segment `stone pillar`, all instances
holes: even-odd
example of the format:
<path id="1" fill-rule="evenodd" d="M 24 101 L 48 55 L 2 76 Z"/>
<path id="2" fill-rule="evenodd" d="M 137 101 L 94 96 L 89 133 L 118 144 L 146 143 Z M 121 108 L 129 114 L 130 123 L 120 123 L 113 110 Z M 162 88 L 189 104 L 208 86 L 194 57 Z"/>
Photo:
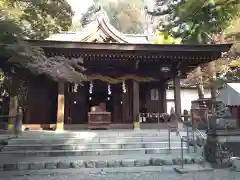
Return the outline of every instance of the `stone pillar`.
<path id="1" fill-rule="evenodd" d="M 136 129 L 140 128 L 139 125 L 139 86 L 138 82 L 134 81 L 133 82 L 133 116 L 134 128 L 138 128 Z"/>
<path id="2" fill-rule="evenodd" d="M 17 95 L 12 95 L 11 97 L 10 95 L 9 106 L 9 110 L 8 125 L 8 130 L 14 132 L 14 127 L 15 129 L 17 115 L 18 109 L 18 102 Z"/>
<path id="3" fill-rule="evenodd" d="M 181 115 L 181 95 L 180 88 L 181 90 L 180 85 L 180 77 L 176 76 L 174 78 L 174 94 L 175 108 L 175 112 L 177 116 L 178 121 Z"/>
<path id="4" fill-rule="evenodd" d="M 18 109 L 18 103 L 17 92 L 18 84 L 19 84 L 17 79 L 15 78 L 17 77 L 12 77 L 11 81 L 10 94 L 9 104 L 8 125 L 8 129 L 11 133 L 15 133 L 16 125 L 17 121 Z"/>
<path id="5" fill-rule="evenodd" d="M 57 131 L 61 131 L 64 130 L 64 103 L 65 105 L 64 100 L 64 83 L 59 82 L 58 85 L 58 101 L 57 114 L 57 118 L 56 129 Z"/>

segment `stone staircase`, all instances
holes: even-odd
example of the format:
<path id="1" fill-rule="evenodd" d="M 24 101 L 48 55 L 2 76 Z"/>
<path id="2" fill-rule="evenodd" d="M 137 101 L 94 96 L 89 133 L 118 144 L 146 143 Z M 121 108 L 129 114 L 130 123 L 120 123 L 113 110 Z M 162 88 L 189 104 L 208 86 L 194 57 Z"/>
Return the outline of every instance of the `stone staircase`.
<path id="1" fill-rule="evenodd" d="M 181 153 L 181 144 L 179 136 L 177 136 L 175 132 L 171 133 L 171 149 L 169 153 L 168 130 L 156 131 L 158 130 L 142 130 L 136 131 L 116 130 L 114 131 L 99 131 L 77 132 L 64 132 L 60 133 L 54 132 L 25 132 L 17 138 L 12 139 L 8 141 L 8 145 L 6 145 L 0 153 L 0 169 L 7 170 L 49 169 L 58 168 L 97 168 L 120 167 L 147 166 L 177 165 L 181 163 L 180 155 Z M 201 163 L 201 159 L 199 155 L 195 153 L 187 153 L 187 147 L 185 143 L 183 147 L 184 153 L 184 164 L 196 164 Z M 185 135 L 185 132 L 181 132 L 181 135 Z"/>

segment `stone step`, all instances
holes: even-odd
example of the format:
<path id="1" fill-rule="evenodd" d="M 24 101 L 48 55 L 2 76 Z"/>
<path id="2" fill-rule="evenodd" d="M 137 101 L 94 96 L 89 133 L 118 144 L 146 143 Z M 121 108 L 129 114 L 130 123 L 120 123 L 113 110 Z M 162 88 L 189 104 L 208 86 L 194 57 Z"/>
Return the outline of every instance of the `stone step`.
<path id="1" fill-rule="evenodd" d="M 26 139 L 19 137 L 21 138 L 11 139 L 9 142 L 9 144 L 35 144 L 33 143 L 40 144 L 76 144 L 89 142 L 90 143 L 120 143 L 147 142 L 159 142 L 168 141 L 168 137 L 167 136 L 164 136 L 160 137 L 105 137 L 97 138 L 99 137 L 89 138 L 55 138 L 51 137 L 47 138 L 33 138 L 33 137 Z M 180 141 L 180 138 L 177 136 L 173 136 L 172 138 L 171 136 L 171 141 Z"/>
<path id="2" fill-rule="evenodd" d="M 178 155 L 167 154 L 162 156 L 156 155 L 150 155 L 152 156 L 147 155 L 137 156 L 115 155 L 107 157 L 99 156 L 89 156 L 81 157 L 83 156 L 67 157 L 47 157 L 49 158 L 41 157 L 30 157 L 25 159 L 21 157 L 22 158 L 16 158 L 9 161 L 0 161 L 0 170 L 32 170 L 51 169 L 55 169 L 82 168 L 80 169 L 87 168 L 103 168 L 134 167 L 139 167 L 162 166 L 172 166 L 181 164 L 181 159 Z M 184 156 L 184 164 L 200 164 L 202 161 L 200 157 L 195 157 L 189 154 Z"/>
<path id="3" fill-rule="evenodd" d="M 11 155 L 29 157 L 34 157 L 32 156 L 41 157 L 51 157 L 70 156 L 101 156 L 120 155 L 134 155 L 138 154 L 139 156 L 147 154 L 161 154 L 168 153 L 169 149 L 167 147 L 163 148 L 141 148 L 121 149 L 91 149 L 71 150 L 47 150 L 27 151 L 4 151 L 0 152 L 1 155 L 5 154 L 6 155 Z M 171 153 L 175 152 L 179 152 L 180 154 L 181 148 L 179 147 L 171 147 Z M 183 147 L 185 153 L 187 151 L 187 147 Z"/>
<path id="4" fill-rule="evenodd" d="M 28 151 L 41 150 L 74 150 L 93 149 L 123 149 L 142 148 L 168 148 L 169 145 L 168 142 L 150 142 L 144 143 L 141 142 L 137 143 L 118 143 L 120 144 L 114 143 L 88 143 L 68 144 L 53 144 L 49 145 L 43 144 L 16 144 L 18 145 L 12 144 L 8 145 L 4 147 L 4 151 L 23 151 L 30 150 Z M 180 147 L 181 142 L 179 141 L 172 141 L 170 145 L 174 147 Z M 186 143 L 184 143 L 184 147 L 186 147 Z"/>
<path id="5" fill-rule="evenodd" d="M 97 131 L 75 132 L 23 132 L 20 137 L 22 138 L 26 138 L 26 139 L 35 137 L 39 138 L 52 137 L 50 138 L 56 137 L 60 137 L 71 138 L 75 137 L 76 138 L 85 138 L 104 137 L 151 137 L 166 136 L 168 135 L 168 131 L 167 130 L 161 131 L 145 131 L 139 130 L 141 131 L 137 131 L 131 130 L 133 131 Z M 176 136 L 176 133 L 174 132 L 170 132 L 171 136 Z M 182 130 L 181 135 L 185 135 L 187 133 L 183 131 Z"/>

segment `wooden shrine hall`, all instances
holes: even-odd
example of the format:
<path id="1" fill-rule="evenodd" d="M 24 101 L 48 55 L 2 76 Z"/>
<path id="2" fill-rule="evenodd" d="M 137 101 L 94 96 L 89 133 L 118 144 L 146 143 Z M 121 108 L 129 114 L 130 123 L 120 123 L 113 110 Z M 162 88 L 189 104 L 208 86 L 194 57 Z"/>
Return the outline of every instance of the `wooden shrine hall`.
<path id="1" fill-rule="evenodd" d="M 199 65 L 219 58 L 222 52 L 227 52 L 231 46 L 227 44 L 221 45 L 164 45 L 142 44 L 93 43 L 81 42 L 69 42 L 45 41 L 28 41 L 34 45 L 42 47 L 48 56 L 61 55 L 69 57 L 83 57 L 84 61 L 85 73 L 88 79 L 83 86 L 65 83 L 59 83 L 43 77 L 37 77 L 30 83 L 28 97 L 28 107 L 27 114 L 24 120 L 25 127 L 33 128 L 33 126 L 42 125 L 57 124 L 57 129 L 91 128 L 103 127 L 110 128 L 132 128 L 135 121 L 139 121 L 139 113 L 166 113 L 166 94 L 167 82 L 173 78 L 174 82 L 175 113 L 179 115 L 182 113 L 181 107 L 180 88 L 180 78 L 186 76 L 186 73 Z M 96 121 L 100 121 L 89 125 L 89 115 Z M 157 121 L 148 123 L 159 123 Z"/>
<path id="2" fill-rule="evenodd" d="M 59 55 L 71 58 L 82 58 L 84 62 L 83 66 L 86 68 L 85 74 L 87 77 L 87 81 L 83 82 L 83 86 L 75 84 L 56 82 L 43 76 L 35 77 L 29 82 L 26 113 L 25 112 L 23 125 L 27 128 L 36 129 L 41 128 L 46 129 L 50 127 L 57 130 L 107 128 L 133 128 L 134 122 L 140 122 L 148 128 L 155 128 L 157 124 L 162 124 L 161 114 L 166 112 L 166 91 L 168 81 L 173 80 L 174 84 L 175 114 L 181 115 L 180 78 L 185 77 L 187 72 L 189 72 L 201 64 L 205 63 L 218 59 L 223 52 L 227 52 L 232 46 L 228 44 L 208 45 L 155 45 L 148 42 L 141 37 L 136 37 L 122 34 L 109 24 L 105 17 L 99 15 L 95 21 L 85 28 L 82 32 L 76 33 L 66 33 L 54 35 L 46 40 L 27 40 L 34 46 L 42 47 L 48 57 Z M 159 116 L 154 118 L 155 115 Z"/>

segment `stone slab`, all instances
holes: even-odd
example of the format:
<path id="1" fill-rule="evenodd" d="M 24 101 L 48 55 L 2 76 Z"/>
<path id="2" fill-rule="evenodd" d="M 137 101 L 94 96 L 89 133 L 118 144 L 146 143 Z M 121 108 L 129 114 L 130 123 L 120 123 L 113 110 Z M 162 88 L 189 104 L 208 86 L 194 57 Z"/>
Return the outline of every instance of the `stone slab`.
<path id="1" fill-rule="evenodd" d="M 19 162 L 17 165 L 17 169 L 20 170 L 28 170 L 31 168 L 29 166 L 31 165 L 27 162 Z"/>
<path id="2" fill-rule="evenodd" d="M 136 131 L 132 130 L 116 130 L 118 129 L 110 131 L 112 130 L 97 131 L 93 130 L 89 131 L 82 131 L 72 132 L 68 131 L 58 132 L 51 131 L 53 132 L 47 131 L 26 131 L 21 134 L 22 139 L 23 138 L 36 137 L 40 138 L 45 137 L 86 137 L 90 138 L 97 137 L 123 137 L 130 136 L 128 137 L 139 136 L 145 136 L 143 137 L 150 136 L 161 136 L 166 135 L 168 134 L 168 130 L 163 129 L 157 130 L 140 130 Z M 186 134 L 186 132 L 182 131 L 181 134 Z M 171 135 L 175 135 L 175 133 L 171 132 Z"/>
<path id="3" fill-rule="evenodd" d="M 43 151 L 38 150 L 34 151 L 6 151 L 0 152 L 0 155 L 11 155 L 27 157 L 35 157 L 33 156 L 42 157 L 51 157 L 70 156 L 100 156 L 119 155 L 133 155 L 137 154 L 141 156 L 141 155 L 148 154 L 165 154 L 169 152 L 169 150 L 166 146 L 165 148 L 142 148 L 122 149 L 93 149 L 73 150 L 47 150 Z M 180 155 L 180 152 L 181 148 L 179 147 L 171 147 L 171 153 L 175 152 L 179 152 Z M 186 147 L 184 147 L 184 151 L 188 151 Z"/>
<path id="4" fill-rule="evenodd" d="M 77 161 L 73 161 L 69 164 L 71 164 L 70 167 L 73 168 L 85 168 L 85 161 L 81 160 L 75 160 Z"/>
<path id="5" fill-rule="evenodd" d="M 230 160 L 232 161 L 232 165 L 231 169 L 235 171 L 240 172 L 240 158 L 238 157 L 234 157 Z"/>
<path id="6" fill-rule="evenodd" d="M 114 174 L 121 173 L 140 173 L 145 172 L 149 173 L 150 172 L 171 173 L 175 173 L 172 166 L 149 166 L 147 167 L 130 167 L 132 168 L 127 167 L 99 168 L 93 168 L 95 169 L 90 168 L 72 169 L 52 169 L 50 170 L 46 169 L 42 170 L 20 171 L 11 171 L 11 174 L 17 176 L 23 176 L 27 174 L 36 175 L 42 175 L 43 177 L 50 174 L 95 174 L 99 175 L 103 173 L 110 173 L 116 175 Z M 2 175 L 7 175 L 10 173 L 8 172 L 1 172 Z M 122 178 L 122 179 L 126 179 L 126 176 Z"/>
<path id="7" fill-rule="evenodd" d="M 188 173 L 199 172 L 204 172 L 213 171 L 213 168 L 209 167 L 193 166 L 188 166 L 186 167 L 182 167 L 184 168 L 179 167 L 175 167 L 173 168 L 177 173 L 182 174 Z"/>
<path id="8" fill-rule="evenodd" d="M 168 166 L 177 165 L 177 159 L 179 159 L 179 157 L 174 157 L 168 156 L 168 158 L 162 156 L 162 158 L 156 156 L 155 158 L 150 157 L 146 156 L 145 158 L 143 157 L 132 157 L 130 156 L 125 158 L 120 156 L 121 157 L 117 157 L 110 159 L 101 157 L 101 158 L 96 157 L 95 159 L 87 158 L 83 160 L 71 159 L 72 158 L 58 159 L 59 158 L 47 159 L 39 160 L 37 157 L 35 161 L 34 160 L 27 162 L 22 161 L 18 160 L 18 162 L 14 163 L 2 164 L 3 169 L 2 170 L 31 170 L 52 169 L 62 169 L 75 168 L 79 169 L 86 168 L 98 168 L 131 167 L 137 167 L 160 166 Z M 185 157 L 189 160 L 184 163 L 188 164 L 188 161 L 190 161 L 195 158 L 189 157 Z"/>
<path id="9" fill-rule="evenodd" d="M 134 143 L 128 142 L 130 143 L 88 143 L 68 144 L 53 144 L 49 145 L 43 144 L 11 144 L 4 147 L 4 151 L 21 151 L 25 150 L 29 151 L 46 150 L 73 150 L 90 149 L 88 150 L 95 149 L 123 149 L 142 148 L 168 148 L 168 142 L 142 142 Z M 181 142 L 179 141 L 174 141 L 170 143 L 171 147 L 180 147 Z M 186 142 L 183 147 L 187 147 Z"/>
<path id="10" fill-rule="evenodd" d="M 57 168 L 62 169 L 67 169 L 71 167 L 71 162 L 69 161 L 59 161 L 58 166 Z"/>
<path id="11" fill-rule="evenodd" d="M 45 163 L 43 162 L 32 162 L 34 163 L 29 163 L 29 168 L 30 170 L 34 170 L 45 169 Z"/>
<path id="12" fill-rule="evenodd" d="M 58 162 L 54 161 L 50 162 L 46 162 L 45 164 L 45 168 L 48 169 L 56 169 L 58 166 Z"/>
<path id="13" fill-rule="evenodd" d="M 13 145 L 14 144 L 18 145 L 19 144 L 44 144 L 48 145 L 55 144 L 77 144 L 84 143 L 82 144 L 91 143 L 122 143 L 122 144 L 142 142 L 168 142 L 168 139 L 167 134 L 166 136 L 148 137 L 111 137 L 107 138 L 107 137 L 100 138 L 96 137 L 92 138 L 77 138 L 75 137 L 71 138 L 61 137 L 57 137 L 55 138 L 51 137 L 37 138 L 39 137 L 29 139 L 25 138 L 19 138 L 10 140 L 8 143 Z M 179 137 L 171 137 L 171 141 L 180 141 Z"/>

